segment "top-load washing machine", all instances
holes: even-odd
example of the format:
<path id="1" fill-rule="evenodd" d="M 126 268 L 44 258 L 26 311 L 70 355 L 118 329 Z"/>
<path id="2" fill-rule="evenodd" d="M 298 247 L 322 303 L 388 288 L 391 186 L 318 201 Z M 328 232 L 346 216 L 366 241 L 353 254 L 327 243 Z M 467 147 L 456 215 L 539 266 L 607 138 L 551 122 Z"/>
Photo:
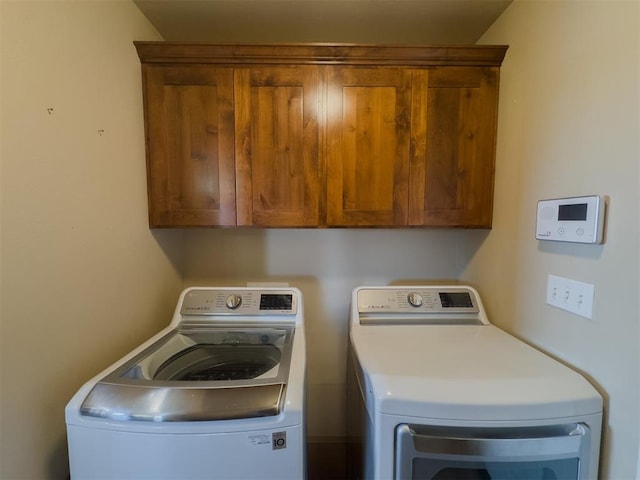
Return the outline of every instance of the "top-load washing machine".
<path id="1" fill-rule="evenodd" d="M 573 370 L 489 323 L 477 291 L 467 286 L 389 287 L 360 287 L 353 290 L 351 311 L 348 395 L 349 400 L 348 433 L 350 479 L 363 478 L 381 480 L 401 479 L 444 480 L 498 479 L 544 480 L 597 479 L 602 416 L 602 398 L 589 382 Z"/>
<path id="2" fill-rule="evenodd" d="M 305 348 L 302 294 L 295 288 L 244 288 L 189 288 L 181 294 L 170 325 L 118 362 L 85 384 L 67 404 L 66 415 L 71 475 L 73 479 L 91 478 L 128 479 L 305 479 Z"/>

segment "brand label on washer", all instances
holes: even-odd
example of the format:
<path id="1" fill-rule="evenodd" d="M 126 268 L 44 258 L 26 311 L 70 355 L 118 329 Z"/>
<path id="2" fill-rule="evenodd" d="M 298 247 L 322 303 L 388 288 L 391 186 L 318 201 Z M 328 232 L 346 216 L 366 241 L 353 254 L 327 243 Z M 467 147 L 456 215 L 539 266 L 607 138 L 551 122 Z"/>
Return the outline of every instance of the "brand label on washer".
<path id="1" fill-rule="evenodd" d="M 284 432 L 276 432 L 272 433 L 272 448 L 273 450 L 282 449 L 286 448 L 286 432 L 282 431 Z"/>
<path id="2" fill-rule="evenodd" d="M 250 434 L 248 438 L 250 443 L 255 446 L 262 445 L 268 445 L 270 442 L 268 434 L 264 434 L 260 433 L 261 434 L 255 434 L 251 435 Z"/>

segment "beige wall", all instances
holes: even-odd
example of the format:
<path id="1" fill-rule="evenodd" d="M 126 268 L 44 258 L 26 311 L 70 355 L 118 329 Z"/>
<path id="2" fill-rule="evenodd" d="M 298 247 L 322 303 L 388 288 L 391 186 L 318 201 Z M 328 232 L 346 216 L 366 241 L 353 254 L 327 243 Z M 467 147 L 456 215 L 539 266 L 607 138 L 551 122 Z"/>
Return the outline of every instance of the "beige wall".
<path id="1" fill-rule="evenodd" d="M 461 277 L 480 285 L 492 321 L 567 362 L 587 375 L 604 395 L 606 411 L 602 478 L 616 480 L 636 479 L 639 438 L 639 388 L 638 231 L 639 205 L 638 188 L 640 91 L 639 1 L 571 1 L 549 2 L 516 0 L 481 39 L 481 43 L 510 44 L 502 70 L 501 81 L 494 228 L 485 239 L 467 235 L 469 263 Z M 609 195 L 605 245 L 595 246 L 539 242 L 534 239 L 535 211 L 537 199 L 590 194 Z M 548 273 L 595 284 L 594 319 L 588 320 L 545 305 L 545 291 Z"/>
<path id="2" fill-rule="evenodd" d="M 67 475 L 64 405 L 82 383 L 166 324 L 182 285 L 179 267 L 182 236 L 149 231 L 147 224 L 140 65 L 132 43 L 133 39 L 158 39 L 158 35 L 132 3 L 111 1 L 71 2 L 2 1 L 0 6 L 1 62 L 1 348 L 1 479 L 42 479 L 63 478 Z"/>

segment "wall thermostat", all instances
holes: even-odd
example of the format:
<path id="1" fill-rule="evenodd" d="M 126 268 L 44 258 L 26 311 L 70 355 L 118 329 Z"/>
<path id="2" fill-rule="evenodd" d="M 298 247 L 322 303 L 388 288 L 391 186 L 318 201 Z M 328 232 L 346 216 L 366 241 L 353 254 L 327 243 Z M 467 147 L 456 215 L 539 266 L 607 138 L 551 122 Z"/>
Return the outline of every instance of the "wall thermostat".
<path id="1" fill-rule="evenodd" d="M 595 195 L 589 196 L 542 200 L 538 201 L 537 210 L 536 233 L 536 239 L 541 240 L 595 244 L 603 244 L 605 197 Z"/>

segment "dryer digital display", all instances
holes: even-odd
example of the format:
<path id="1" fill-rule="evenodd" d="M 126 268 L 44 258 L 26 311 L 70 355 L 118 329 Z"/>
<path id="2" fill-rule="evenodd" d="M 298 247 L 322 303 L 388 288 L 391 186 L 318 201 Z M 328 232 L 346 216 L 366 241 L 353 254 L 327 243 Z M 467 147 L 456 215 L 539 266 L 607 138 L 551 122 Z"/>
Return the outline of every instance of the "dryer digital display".
<path id="1" fill-rule="evenodd" d="M 470 294 L 466 292 L 440 292 L 439 295 L 442 307 L 445 308 L 473 308 L 473 304 L 471 300 Z"/>

